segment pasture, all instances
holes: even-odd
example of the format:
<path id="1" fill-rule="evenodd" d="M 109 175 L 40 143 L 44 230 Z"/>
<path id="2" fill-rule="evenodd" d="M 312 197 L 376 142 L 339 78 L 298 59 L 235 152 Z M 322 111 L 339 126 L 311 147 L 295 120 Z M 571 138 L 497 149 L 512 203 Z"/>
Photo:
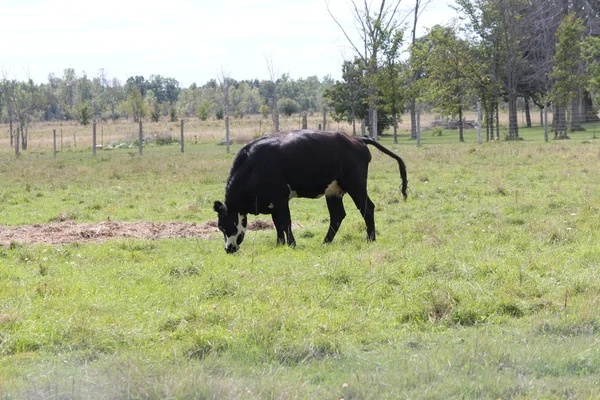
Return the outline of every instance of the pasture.
<path id="1" fill-rule="evenodd" d="M 397 146 L 387 136 L 380 141 L 403 158 L 408 168 L 409 198 L 402 202 L 397 162 L 373 148 L 368 190 L 376 208 L 377 243 L 367 243 L 364 222 L 348 196 L 344 199 L 347 215 L 333 244 L 321 245 L 328 226 L 326 200 L 292 199 L 290 207 L 298 247 L 276 246 L 274 229 L 250 230 L 240 250 L 232 256 L 223 251 L 223 236 L 215 230 L 206 237 L 160 238 L 123 238 L 55 244 L 12 241 L 0 247 L 0 398 L 277 398 L 375 399 L 390 398 L 552 398 L 589 399 L 600 397 L 600 216 L 600 147 L 589 131 L 572 134 L 570 140 L 544 143 L 541 129 L 522 129 L 523 141 L 476 144 L 475 132 L 467 130 L 465 143 L 458 143 L 456 132 L 445 132 L 441 137 L 424 136 L 422 149 L 404 135 Z M 123 148 L 92 156 L 84 146 L 70 149 L 55 160 L 46 147 L 14 157 L 4 145 L 0 155 L 0 231 L 23 225 L 101 222 L 105 221 L 207 223 L 216 219 L 211 202 L 222 199 L 225 181 L 239 143 L 228 156 L 214 141 L 201 138 L 180 155 L 177 145 L 145 148 L 143 157 Z M 249 221 L 270 218 L 249 216 Z"/>

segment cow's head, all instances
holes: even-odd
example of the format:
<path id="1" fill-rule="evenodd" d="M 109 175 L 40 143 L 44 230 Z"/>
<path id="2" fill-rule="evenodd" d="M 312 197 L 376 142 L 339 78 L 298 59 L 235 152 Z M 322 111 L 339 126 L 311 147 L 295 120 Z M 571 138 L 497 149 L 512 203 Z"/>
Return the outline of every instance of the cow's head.
<path id="1" fill-rule="evenodd" d="M 247 225 L 247 214 L 242 214 L 234 210 L 229 210 L 224 204 L 219 201 L 214 201 L 214 209 L 218 215 L 218 229 L 224 234 L 225 244 L 225 251 L 228 253 L 235 253 L 244 239 Z"/>

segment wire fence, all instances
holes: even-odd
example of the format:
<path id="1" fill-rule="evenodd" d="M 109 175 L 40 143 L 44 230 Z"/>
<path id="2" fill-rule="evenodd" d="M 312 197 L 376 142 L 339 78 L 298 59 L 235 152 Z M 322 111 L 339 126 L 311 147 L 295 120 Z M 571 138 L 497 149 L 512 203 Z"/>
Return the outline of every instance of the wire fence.
<path id="1" fill-rule="evenodd" d="M 184 152 L 187 145 L 213 141 L 218 144 L 225 144 L 225 120 L 202 120 L 194 118 L 171 121 L 166 119 L 156 122 L 145 121 L 137 122 L 131 120 L 101 121 L 84 126 L 72 121 L 33 123 L 27 126 L 25 142 L 17 125 L 0 124 L 0 153 L 20 153 L 31 152 L 58 155 L 65 152 L 88 151 L 92 155 L 125 149 L 143 154 L 144 149 L 150 146 L 170 146 L 174 152 Z M 307 116 L 304 122 L 302 115 L 281 116 L 279 126 L 280 131 L 300 129 L 305 126 L 309 129 L 335 130 L 358 135 L 370 135 L 369 121 L 337 121 L 329 116 L 317 115 Z M 275 131 L 272 119 L 256 116 L 251 116 L 239 119 L 230 118 L 230 143 L 242 143 Z M 480 123 L 475 110 L 469 110 L 463 114 L 463 126 L 465 135 L 472 137 L 481 125 L 482 140 L 503 140 L 509 137 L 509 123 L 507 111 L 501 110 L 498 115 L 498 124 L 488 127 L 484 119 Z M 458 119 L 442 117 L 432 112 L 424 112 L 419 115 L 420 136 L 424 138 L 455 135 L 458 142 Z M 593 139 L 600 135 L 600 123 L 593 109 L 585 109 L 582 114 L 587 116 L 588 121 L 572 125 L 572 113 L 565 114 L 569 131 L 577 137 Z M 534 110 L 527 117 L 526 111 L 520 110 L 517 121 L 520 135 L 529 138 L 531 131 L 539 141 L 543 139 L 544 114 Z M 378 125 L 387 127 L 381 134 L 388 136 L 394 135 L 394 121 L 398 137 L 408 140 L 413 139 L 410 115 L 405 114 L 396 121 L 389 119 L 378 119 Z M 548 114 L 548 139 L 556 139 L 556 121 L 551 110 Z M 19 148 L 14 147 L 19 135 Z"/>

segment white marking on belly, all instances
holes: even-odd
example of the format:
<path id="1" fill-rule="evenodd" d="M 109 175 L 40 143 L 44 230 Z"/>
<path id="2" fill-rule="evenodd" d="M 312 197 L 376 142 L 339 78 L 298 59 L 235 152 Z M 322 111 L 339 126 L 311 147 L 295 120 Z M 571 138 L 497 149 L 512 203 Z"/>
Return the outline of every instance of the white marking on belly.
<path id="1" fill-rule="evenodd" d="M 270 203 L 268 206 L 269 209 L 273 209 L 274 207 L 273 203 Z"/>
<path id="2" fill-rule="evenodd" d="M 328 186 L 325 191 L 325 195 L 328 196 L 335 196 L 340 197 L 344 196 L 345 192 L 341 188 L 336 180 L 333 180 Z"/>

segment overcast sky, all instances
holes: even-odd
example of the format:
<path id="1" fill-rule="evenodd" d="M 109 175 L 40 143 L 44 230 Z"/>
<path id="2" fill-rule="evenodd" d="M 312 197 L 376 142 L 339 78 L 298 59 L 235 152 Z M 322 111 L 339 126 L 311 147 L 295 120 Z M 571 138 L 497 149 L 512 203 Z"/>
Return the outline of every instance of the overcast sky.
<path id="1" fill-rule="evenodd" d="M 277 77 L 286 72 L 294 79 L 330 75 L 335 79 L 340 79 L 342 60 L 352 58 L 354 54 L 342 32 L 327 12 L 325 0 L 166 0 L 158 1 L 104 0 L 97 2 L 69 0 L 0 0 L 0 66 L 4 76 L 21 80 L 31 77 L 36 83 L 46 83 L 49 72 L 61 77 L 65 68 L 73 68 L 79 77 L 84 71 L 91 79 L 102 67 L 110 78 L 115 77 L 124 82 L 130 76 L 141 75 L 147 78 L 152 74 L 175 78 L 184 88 L 195 82 L 200 85 L 223 74 L 237 80 L 250 79 L 269 79 L 267 60 L 271 61 Z M 448 6 L 453 0 L 432 0 L 421 16 L 421 32 L 437 23 L 448 24 L 455 14 Z M 350 0 L 328 0 L 331 9 L 349 34 L 356 35 Z M 414 0 L 402 0 L 400 18 L 409 14 Z"/>

